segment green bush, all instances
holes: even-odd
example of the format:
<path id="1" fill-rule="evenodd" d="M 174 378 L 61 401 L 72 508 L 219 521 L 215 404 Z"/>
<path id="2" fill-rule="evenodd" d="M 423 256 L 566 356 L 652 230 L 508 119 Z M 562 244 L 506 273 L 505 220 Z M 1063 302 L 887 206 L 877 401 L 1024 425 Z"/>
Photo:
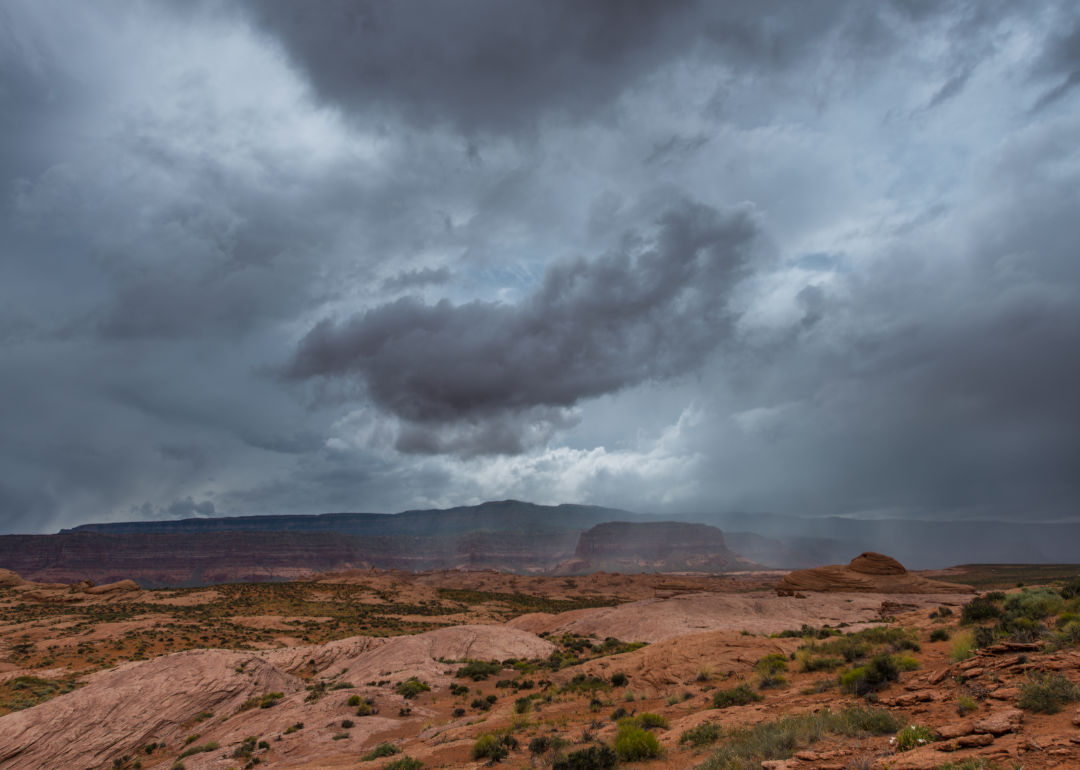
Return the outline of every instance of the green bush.
<path id="1" fill-rule="evenodd" d="M 612 673 L 611 680 L 611 685 L 614 687 L 623 687 L 627 685 L 629 681 L 628 676 L 624 673 L 620 672 Z"/>
<path id="2" fill-rule="evenodd" d="M 1004 603 L 1004 612 L 1011 616 L 1024 618 L 1034 621 L 1060 613 L 1064 608 L 1064 601 L 1058 592 L 1048 588 L 1039 588 L 1016 594 L 1012 594 L 1007 597 Z"/>
<path id="3" fill-rule="evenodd" d="M 1060 595 L 1067 600 L 1080 597 L 1080 575 L 1072 579 L 1063 586 L 1060 590 Z"/>
<path id="4" fill-rule="evenodd" d="M 966 660 L 972 657 L 975 646 L 974 634 L 970 631 L 963 631 L 955 636 L 953 639 L 950 652 L 950 658 L 951 662 L 956 663 Z"/>
<path id="5" fill-rule="evenodd" d="M 396 693 L 407 699 L 412 699 L 423 692 L 431 691 L 430 686 L 416 677 L 412 677 L 397 686 Z"/>
<path id="6" fill-rule="evenodd" d="M 572 752 L 565 756 L 557 756 L 552 765 L 552 770 L 614 770 L 618 763 L 618 756 L 613 749 L 604 745 L 594 746 Z"/>
<path id="7" fill-rule="evenodd" d="M 950 633 L 948 629 L 944 628 L 937 628 L 932 630 L 929 637 L 931 642 L 946 641 L 950 640 Z"/>
<path id="8" fill-rule="evenodd" d="M 212 741 L 201 745 L 192 746 L 182 752 L 179 756 L 181 759 L 186 757 L 205 752 L 213 751 L 219 748 L 220 744 L 216 741 Z"/>
<path id="9" fill-rule="evenodd" d="M 522 697 L 515 700 L 513 710 L 515 714 L 523 715 L 529 713 L 532 707 L 531 700 L 527 697 Z"/>
<path id="10" fill-rule="evenodd" d="M 977 710 L 978 706 L 975 700 L 971 696 L 961 695 L 957 699 L 957 712 L 961 715 Z"/>
<path id="11" fill-rule="evenodd" d="M 386 764 L 382 770 L 420 770 L 423 766 L 423 762 L 411 757 L 405 756 Z"/>
<path id="12" fill-rule="evenodd" d="M 712 744 L 718 740 L 722 734 L 721 728 L 713 722 L 704 722 L 683 732 L 680 736 L 678 741 L 679 745 L 689 744 L 696 747 Z"/>
<path id="13" fill-rule="evenodd" d="M 395 755 L 401 753 L 401 749 L 393 744 L 385 742 L 379 744 L 371 751 L 360 757 L 360 761 L 369 761 L 380 758 Z"/>
<path id="14" fill-rule="evenodd" d="M 659 742 L 655 735 L 636 725 L 633 720 L 626 720 L 619 723 L 614 743 L 614 751 L 622 761 L 632 761 L 655 758 L 659 756 L 661 751 Z"/>
<path id="15" fill-rule="evenodd" d="M 1028 681 L 1021 686 L 1021 693 L 1017 704 L 1022 709 L 1050 714 L 1058 713 L 1065 704 L 1080 699 L 1080 689 L 1074 684 L 1061 674 L 1029 674 Z"/>
<path id="16" fill-rule="evenodd" d="M 900 674 L 900 668 L 897 662 L 892 656 L 885 654 L 876 656 L 863 666 L 854 668 L 841 675 L 840 680 L 841 689 L 860 697 L 876 691 L 890 682 L 899 680 Z"/>
<path id="17" fill-rule="evenodd" d="M 669 721 L 665 716 L 650 712 L 645 712 L 637 716 L 636 720 L 639 726 L 645 729 L 660 728 L 667 729 L 669 726 Z"/>
<path id="18" fill-rule="evenodd" d="M 746 705 L 752 702 L 759 702 L 763 700 L 763 697 L 754 692 L 745 684 L 741 684 L 734 688 L 723 690 L 719 690 L 714 693 L 712 700 L 712 708 L 719 709 L 726 708 L 732 706 L 739 706 Z"/>
<path id="19" fill-rule="evenodd" d="M 961 624 L 966 625 L 997 619 L 1002 613 L 1002 609 L 994 602 L 985 597 L 975 597 L 963 606 L 961 612 Z"/>
<path id="20" fill-rule="evenodd" d="M 470 678 L 474 681 L 481 681 L 486 680 L 490 676 L 498 674 L 502 671 L 502 665 L 498 663 L 471 659 L 466 661 L 466 665 L 458 669 L 455 675 L 458 678 Z"/>
<path id="21" fill-rule="evenodd" d="M 350 707 L 355 707 L 359 705 L 362 699 L 359 695 L 353 695 L 348 698 L 346 704 Z"/>
<path id="22" fill-rule="evenodd" d="M 936 741 L 936 735 L 933 730 L 924 726 L 910 725 L 900 730 L 891 742 L 899 752 L 907 751 L 926 744 Z"/>
<path id="23" fill-rule="evenodd" d="M 750 726 L 738 726 L 728 731 L 723 742 L 710 759 L 700 766 L 704 770 L 758 770 L 764 760 L 788 760 L 796 752 L 830 734 L 839 734 L 851 737 L 886 734 L 898 730 L 899 724 L 887 710 L 854 708 L 838 713 L 826 711 L 815 714 L 788 715 L 771 722 L 765 722 Z"/>
<path id="24" fill-rule="evenodd" d="M 755 669 L 759 675 L 759 689 L 769 689 L 781 687 L 786 684 L 787 680 L 780 672 L 786 671 L 788 667 L 786 658 L 781 653 L 771 653 L 760 659 L 755 665 Z"/>
<path id="25" fill-rule="evenodd" d="M 518 742 L 514 737 L 508 734 L 497 735 L 493 734 L 486 734 L 480 736 L 472 747 L 472 756 L 473 760 L 486 759 L 497 762 L 507 757 L 510 750 L 518 749 Z"/>

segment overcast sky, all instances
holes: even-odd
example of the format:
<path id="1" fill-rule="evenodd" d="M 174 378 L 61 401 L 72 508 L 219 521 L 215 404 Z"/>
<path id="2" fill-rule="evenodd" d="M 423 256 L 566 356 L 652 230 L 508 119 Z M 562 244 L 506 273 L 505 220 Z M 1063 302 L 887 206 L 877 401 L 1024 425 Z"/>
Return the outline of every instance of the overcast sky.
<path id="1" fill-rule="evenodd" d="M 13 0 L 0 9 L 0 533 L 48 532 L 86 522 L 187 516 L 406 510 L 515 498 L 540 503 L 578 502 L 656 512 L 744 510 L 815 516 L 1061 520 L 1080 517 L 1080 9 L 1066 2 L 657 2 L 557 0 L 148 2 Z"/>

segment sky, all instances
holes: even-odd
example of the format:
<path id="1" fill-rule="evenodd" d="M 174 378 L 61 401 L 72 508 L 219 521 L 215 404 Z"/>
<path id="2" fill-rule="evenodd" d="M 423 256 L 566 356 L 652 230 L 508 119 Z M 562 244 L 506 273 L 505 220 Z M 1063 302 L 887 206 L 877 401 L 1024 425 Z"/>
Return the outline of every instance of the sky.
<path id="1" fill-rule="evenodd" d="M 544 504 L 587 503 L 644 512 L 764 511 L 800 516 L 1057 521 L 1080 519 L 1080 12 L 1075 2 L 753 1 L 407 0 L 400 2 L 246 0 L 185 2 L 14 0 L 0 4 L 0 533 L 44 533 L 88 522 L 204 516 L 439 508 L 512 498 Z"/>

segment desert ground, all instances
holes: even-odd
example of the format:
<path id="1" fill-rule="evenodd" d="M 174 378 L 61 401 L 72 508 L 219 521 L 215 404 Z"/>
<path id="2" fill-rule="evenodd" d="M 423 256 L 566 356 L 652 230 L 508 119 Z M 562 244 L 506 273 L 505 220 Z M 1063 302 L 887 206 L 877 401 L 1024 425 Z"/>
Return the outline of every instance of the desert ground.
<path id="1" fill-rule="evenodd" d="M 131 582 L 103 586 L 31 584 L 0 570 L 0 769 L 139 768 L 219 770 L 260 767 L 316 770 L 505 767 L 586 770 L 613 766 L 658 770 L 692 767 L 790 769 L 983 767 L 1020 768 L 1080 767 L 1080 600 L 1072 593 L 1080 569 L 985 565 L 917 574 L 855 564 L 796 573 L 594 575 L 564 578 L 453 571 L 417 573 L 357 570 L 312 576 L 301 582 L 217 585 L 210 588 L 144 591 Z"/>

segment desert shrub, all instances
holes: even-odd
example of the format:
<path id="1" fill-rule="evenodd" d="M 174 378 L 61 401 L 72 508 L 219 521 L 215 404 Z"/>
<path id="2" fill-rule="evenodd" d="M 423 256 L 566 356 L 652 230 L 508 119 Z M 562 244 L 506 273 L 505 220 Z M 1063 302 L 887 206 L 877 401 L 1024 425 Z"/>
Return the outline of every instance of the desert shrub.
<path id="1" fill-rule="evenodd" d="M 1060 595 L 1067 600 L 1080 597 L 1080 575 L 1069 580 L 1060 590 Z"/>
<path id="2" fill-rule="evenodd" d="M 291 734 L 296 732 L 304 727 L 304 722 L 298 722 L 288 727 L 284 732 L 286 734 Z"/>
<path id="3" fill-rule="evenodd" d="M 551 742 L 549 736 L 543 735 L 539 735 L 532 739 L 528 745 L 528 749 L 532 754 L 537 755 L 547 752 L 551 747 Z"/>
<path id="4" fill-rule="evenodd" d="M 354 722 L 348 719 L 344 719 L 341 724 L 342 728 L 347 729 L 354 727 Z"/>
<path id="5" fill-rule="evenodd" d="M 779 653 L 772 653 L 762 658 L 756 663 L 755 668 L 760 677 L 759 684 L 759 689 L 767 689 L 780 687 L 786 684 L 786 678 L 779 672 L 786 671 L 788 667 L 785 657 Z"/>
<path id="6" fill-rule="evenodd" d="M 176 759 L 170 767 L 170 770 L 185 770 L 185 766 L 181 759 Z"/>
<path id="7" fill-rule="evenodd" d="M 712 701 L 712 708 L 719 709 L 726 708 L 732 706 L 739 706 L 746 705 L 752 702 L 758 702 L 763 700 L 763 697 L 754 692 L 745 684 L 741 684 L 736 687 L 724 690 L 719 690 L 713 694 Z"/>
<path id="8" fill-rule="evenodd" d="M 949 608 L 944 606 L 939 606 L 937 610 L 930 613 L 929 618 L 943 618 L 948 617 L 953 615 L 953 611 Z"/>
<path id="9" fill-rule="evenodd" d="M 508 734 L 497 735 L 493 734 L 486 734 L 480 736 L 472 747 L 472 759 L 477 760 L 486 758 L 492 761 L 498 762 L 507 757 L 510 750 L 518 749 L 518 742 L 514 737 Z"/>
<path id="10" fill-rule="evenodd" d="M 481 681 L 485 680 L 490 676 L 498 674 L 502 671 L 502 665 L 498 663 L 481 661 L 482 660 L 467 660 L 465 665 L 458 669 L 455 675 L 458 678 L 470 678 L 474 681 Z"/>
<path id="11" fill-rule="evenodd" d="M 423 766 L 423 762 L 411 757 L 405 756 L 386 764 L 382 770 L 420 770 Z"/>
<path id="12" fill-rule="evenodd" d="M 950 652 L 950 659 L 954 664 L 968 659 L 972 657 L 975 646 L 974 634 L 970 631 L 964 631 L 957 634 L 953 639 Z"/>
<path id="13" fill-rule="evenodd" d="M 449 689 L 451 694 L 456 697 L 459 696 L 464 696 L 469 694 L 470 688 L 464 685 L 451 684 Z"/>
<path id="14" fill-rule="evenodd" d="M 1052 635 L 1051 642 L 1055 647 L 1059 647 L 1080 645 L 1080 620 L 1075 620 L 1067 623 L 1062 626 Z"/>
<path id="15" fill-rule="evenodd" d="M 348 731 L 343 730 L 336 733 L 331 738 L 336 741 L 350 738 L 350 735 Z"/>
<path id="16" fill-rule="evenodd" d="M 971 696 L 961 695 L 957 699 L 957 713 L 962 716 L 969 712 L 977 710 L 978 706 L 975 700 Z"/>
<path id="17" fill-rule="evenodd" d="M 948 629 L 944 628 L 937 628 L 932 630 L 929 637 L 931 642 L 944 641 L 948 641 L 950 638 L 950 633 Z"/>
<path id="18" fill-rule="evenodd" d="M 482 711 L 486 711 L 490 709 L 490 704 L 484 699 L 476 698 L 470 703 L 470 707 Z"/>
<path id="19" fill-rule="evenodd" d="M 911 656 L 901 656 L 894 656 L 893 659 L 900 671 L 908 672 L 918 670 L 921 666 L 920 662 L 915 658 Z"/>
<path id="20" fill-rule="evenodd" d="M 1021 616 L 1017 617 L 1002 618 L 994 630 L 996 636 L 1005 636 L 1010 642 L 1027 643 L 1034 642 L 1042 638 L 1047 631 L 1039 622 Z"/>
<path id="21" fill-rule="evenodd" d="M 365 701 L 361 700 L 357 705 L 357 709 L 355 713 L 356 716 L 361 717 L 369 716 L 374 713 L 374 709 Z"/>
<path id="22" fill-rule="evenodd" d="M 625 702 L 631 702 L 635 701 L 636 697 L 635 693 L 631 690 L 627 690 L 623 693 L 622 697 Z"/>
<path id="23" fill-rule="evenodd" d="M 890 713 L 882 709 L 866 709 L 856 708 L 837 713 L 825 711 L 815 714 L 788 715 L 774 721 L 733 728 L 727 732 L 725 739 L 710 759 L 700 766 L 704 770 L 759 770 L 763 761 L 789 759 L 797 751 L 831 733 L 853 736 L 893 732 L 900 726 Z"/>
<path id="24" fill-rule="evenodd" d="M 876 656 L 863 666 L 854 668 L 841 675 L 840 680 L 841 687 L 845 692 L 849 692 L 857 696 L 863 696 L 873 692 L 890 682 L 899 680 L 900 668 L 892 656 L 885 654 Z"/>
<path id="25" fill-rule="evenodd" d="M 898 732 L 894 739 L 890 741 L 899 752 L 907 751 L 915 748 L 936 741 L 936 734 L 931 729 L 924 726 L 914 725 L 909 725 Z"/>
<path id="26" fill-rule="evenodd" d="M 1064 601 L 1058 592 L 1048 588 L 1039 588 L 1008 596 L 1004 603 L 1004 612 L 1010 616 L 1026 618 L 1030 620 L 1039 620 L 1050 615 L 1056 615 L 1064 609 Z"/>
<path id="27" fill-rule="evenodd" d="M 1080 614 L 1069 612 L 1063 612 L 1057 619 L 1055 624 L 1058 629 L 1063 628 L 1070 623 L 1076 622 L 1080 622 Z"/>
<path id="28" fill-rule="evenodd" d="M 626 720 L 619 723 L 614 742 L 614 751 L 622 761 L 631 761 L 656 758 L 660 755 L 660 744 L 655 735 L 634 724 L 634 720 Z"/>
<path id="29" fill-rule="evenodd" d="M 693 746 L 698 747 L 711 744 L 717 741 L 722 736 L 722 731 L 720 727 L 714 723 L 710 722 L 704 722 L 683 732 L 680 736 L 678 741 L 679 745 L 689 744 Z"/>
<path id="30" fill-rule="evenodd" d="M 623 687 L 627 685 L 629 681 L 628 676 L 624 673 L 620 672 L 612 673 L 611 680 L 611 685 L 614 687 Z"/>
<path id="31" fill-rule="evenodd" d="M 360 757 L 360 761 L 369 761 L 380 758 L 395 755 L 401 753 L 401 749 L 393 744 L 385 742 L 379 744 L 371 751 Z"/>
<path id="32" fill-rule="evenodd" d="M 212 741 L 201 745 L 192 746 L 182 752 L 179 756 L 181 759 L 200 753 L 217 750 L 221 745 L 216 741 Z"/>
<path id="33" fill-rule="evenodd" d="M 358 695 L 352 695 L 347 699 L 346 705 L 350 707 L 354 707 L 358 706 L 361 701 L 361 697 Z"/>
<path id="34" fill-rule="evenodd" d="M 832 671 L 844 664 L 840 657 L 822 656 L 815 656 L 810 650 L 801 650 L 796 653 L 796 660 L 800 665 L 800 670 L 805 673 L 811 673 L 819 671 Z"/>
<path id="35" fill-rule="evenodd" d="M 966 625 L 997 619 L 1002 613 L 1002 609 L 993 601 L 985 597 L 975 597 L 963 606 L 961 610 L 961 624 Z"/>
<path id="36" fill-rule="evenodd" d="M 628 716 L 628 713 L 625 708 L 619 707 L 610 715 L 610 719 L 616 722 Z"/>
<path id="37" fill-rule="evenodd" d="M 703 666 L 698 669 L 696 676 L 696 682 L 706 682 L 712 679 L 713 671 L 710 666 Z"/>
<path id="38" fill-rule="evenodd" d="M 352 683 L 345 681 L 339 681 L 341 682 L 336 682 L 327 687 L 327 691 L 334 691 L 342 689 L 350 689 L 355 687 Z"/>
<path id="39" fill-rule="evenodd" d="M 645 712 L 637 716 L 637 722 L 639 726 L 645 729 L 660 728 L 667 729 L 669 726 L 669 721 L 665 716 L 650 712 Z"/>
<path id="40" fill-rule="evenodd" d="M 602 745 L 600 746 L 592 746 L 572 752 L 564 756 L 556 757 L 552 765 L 552 770 L 614 770 L 618 763 L 618 754 L 610 747 Z"/>
<path id="41" fill-rule="evenodd" d="M 892 652 L 913 651 L 917 652 L 921 650 L 921 645 L 917 640 L 907 637 L 896 640 L 889 645 Z"/>
<path id="42" fill-rule="evenodd" d="M 1080 689 L 1063 675 L 1056 674 L 1029 674 L 1028 681 L 1022 685 L 1018 705 L 1022 709 L 1050 714 L 1058 713 L 1065 704 L 1080 699 Z"/>
<path id="43" fill-rule="evenodd" d="M 515 700 L 513 710 L 515 714 L 526 714 L 531 710 L 532 706 L 530 699 L 526 697 L 522 697 Z"/>
<path id="44" fill-rule="evenodd" d="M 407 699 L 412 699 L 423 692 L 431 691 L 430 686 L 416 677 L 412 677 L 397 686 L 396 693 Z"/>

